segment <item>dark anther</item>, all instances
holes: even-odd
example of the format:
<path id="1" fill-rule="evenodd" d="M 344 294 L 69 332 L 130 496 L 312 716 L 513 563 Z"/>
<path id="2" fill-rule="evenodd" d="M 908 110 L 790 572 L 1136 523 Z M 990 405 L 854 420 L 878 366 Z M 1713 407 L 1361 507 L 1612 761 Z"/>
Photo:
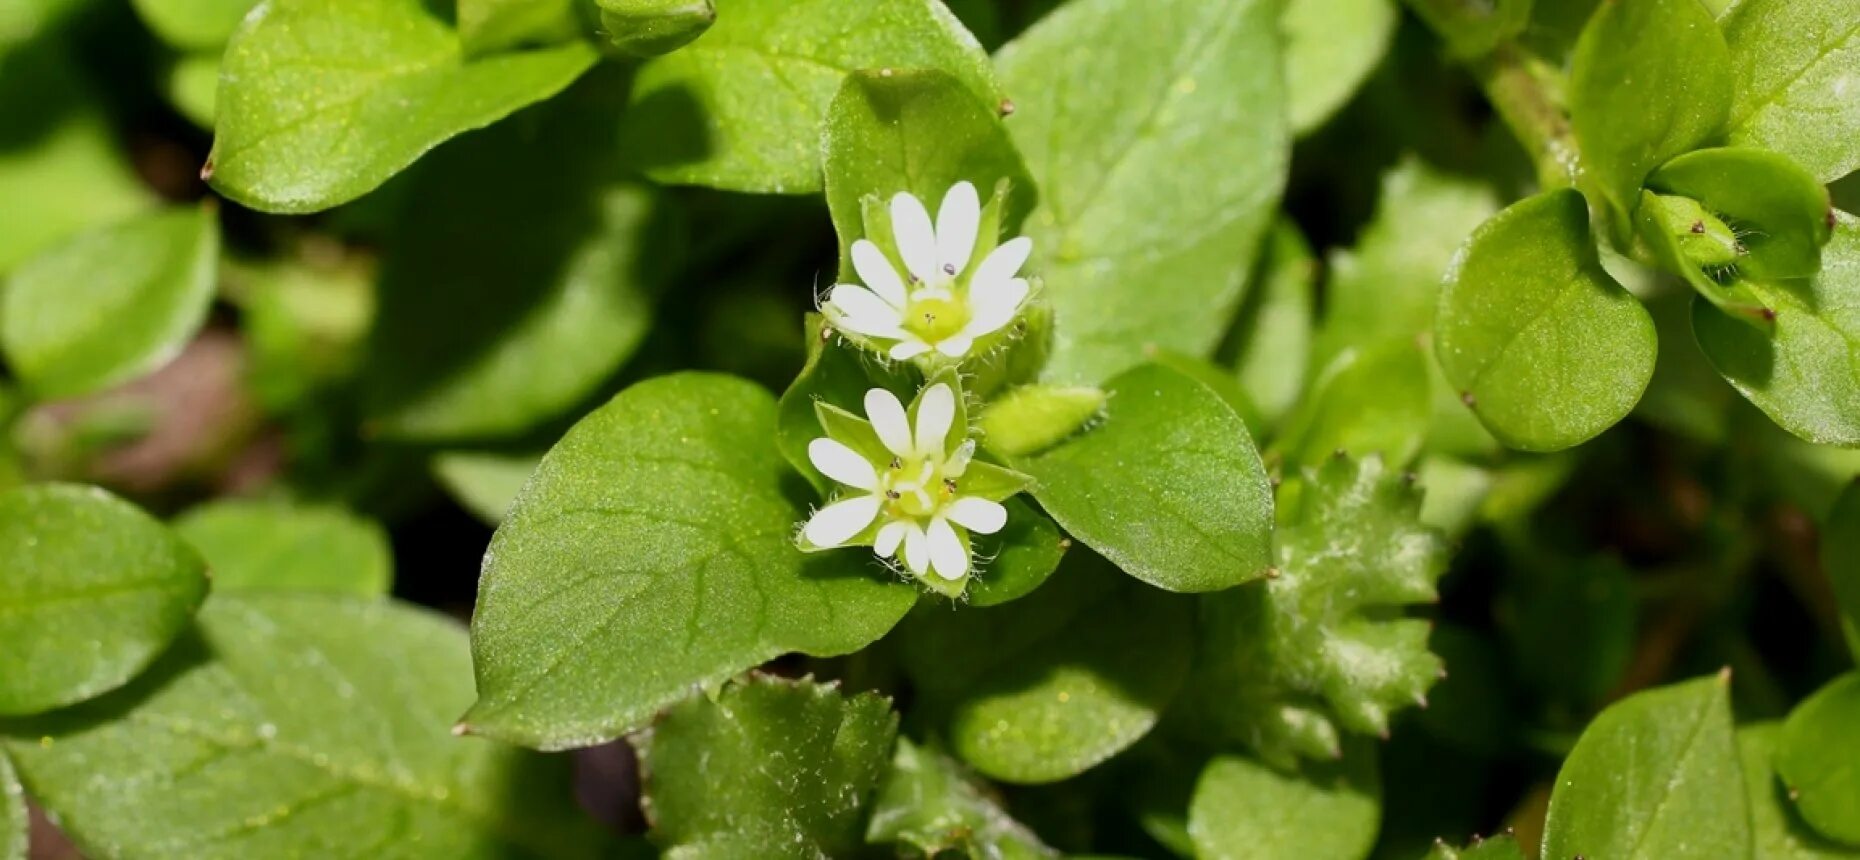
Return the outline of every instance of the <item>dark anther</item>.
<path id="1" fill-rule="evenodd" d="M 1701 220 L 1697 220 L 1690 226 L 1690 232 L 1694 234 L 1704 234 L 1706 231 L 1705 223 Z"/>
<path id="2" fill-rule="evenodd" d="M 897 500 L 901 498 L 901 494 L 896 491 L 887 489 L 884 494 L 891 500 Z"/>
<path id="3" fill-rule="evenodd" d="M 901 461 L 898 457 L 894 457 L 891 461 L 889 467 L 892 470 L 899 470 L 902 466 Z"/>
<path id="4" fill-rule="evenodd" d="M 945 263 L 942 267 L 943 271 L 948 275 L 953 276 L 958 272 L 953 264 Z"/>
<path id="5" fill-rule="evenodd" d="M 956 480 L 951 478 L 946 478 L 943 482 L 946 490 L 952 494 L 956 493 L 958 486 Z"/>

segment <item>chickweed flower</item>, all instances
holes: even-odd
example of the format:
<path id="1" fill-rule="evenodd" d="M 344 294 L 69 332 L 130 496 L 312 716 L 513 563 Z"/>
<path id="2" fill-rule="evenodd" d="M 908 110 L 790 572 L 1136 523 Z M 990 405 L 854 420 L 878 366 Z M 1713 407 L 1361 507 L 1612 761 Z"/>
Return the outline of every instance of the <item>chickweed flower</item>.
<path id="1" fill-rule="evenodd" d="M 927 355 L 959 360 L 970 354 L 978 342 L 1006 328 L 1020 313 L 1031 292 L 1030 282 L 1018 274 L 1032 251 L 1032 241 L 1024 236 L 996 246 L 1002 194 L 984 211 L 973 183 L 962 181 L 948 189 L 933 223 L 924 203 L 910 193 L 897 193 L 888 204 L 891 236 L 902 272 L 882 246 L 868 238 L 855 241 L 850 250 L 854 270 L 863 284 L 834 285 L 822 309 L 828 321 L 843 333 L 903 361 Z"/>
<path id="2" fill-rule="evenodd" d="M 879 558 L 900 561 L 903 569 L 934 589 L 954 597 L 961 594 L 974 567 L 970 534 L 994 534 L 1005 526 L 1008 511 L 1000 502 L 1025 488 L 1029 480 L 1019 473 L 974 459 L 976 444 L 969 436 L 965 412 L 953 372 L 924 387 L 908 408 L 892 392 L 875 387 L 864 395 L 865 419 L 822 402 L 815 407 L 828 436 L 815 439 L 808 446 L 809 460 L 821 473 L 844 488 L 803 525 L 797 544 L 806 552 L 853 546 L 871 546 Z"/>

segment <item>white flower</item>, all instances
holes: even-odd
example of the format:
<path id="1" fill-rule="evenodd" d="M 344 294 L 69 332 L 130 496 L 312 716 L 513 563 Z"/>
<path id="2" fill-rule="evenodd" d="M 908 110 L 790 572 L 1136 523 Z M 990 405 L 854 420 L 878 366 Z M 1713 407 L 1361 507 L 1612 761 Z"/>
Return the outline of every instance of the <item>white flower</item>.
<path id="1" fill-rule="evenodd" d="M 830 436 L 814 439 L 808 446 L 809 460 L 828 478 L 851 489 L 814 513 L 801 530 L 800 546 L 807 551 L 869 544 L 880 558 L 899 558 L 910 573 L 935 585 L 932 575 L 949 585 L 963 582 L 972 568 L 969 533 L 994 534 L 1006 524 L 1007 510 L 999 502 L 1023 488 L 1027 478 L 1007 469 L 974 460 L 975 442 L 966 437 L 966 422 L 959 423 L 960 395 L 951 382 L 936 381 L 921 391 L 909 410 L 890 391 L 874 388 L 864 396 L 865 420 L 823 404 L 819 410 Z"/>
<path id="2" fill-rule="evenodd" d="M 978 340 L 1001 330 L 1018 316 L 1031 291 L 1029 281 L 1017 275 L 1032 251 L 1032 240 L 1022 236 L 995 247 L 995 237 L 979 235 L 984 214 L 974 185 L 964 180 L 948 189 L 933 225 L 925 204 L 908 192 L 893 196 L 889 208 L 895 246 L 906 271 L 900 272 L 876 242 L 861 238 L 851 246 L 852 266 L 865 285 L 836 284 L 822 309 L 830 323 L 847 333 L 874 342 L 894 359 L 906 360 L 933 352 L 953 360 L 966 356 Z M 977 262 L 978 246 L 991 249 Z"/>

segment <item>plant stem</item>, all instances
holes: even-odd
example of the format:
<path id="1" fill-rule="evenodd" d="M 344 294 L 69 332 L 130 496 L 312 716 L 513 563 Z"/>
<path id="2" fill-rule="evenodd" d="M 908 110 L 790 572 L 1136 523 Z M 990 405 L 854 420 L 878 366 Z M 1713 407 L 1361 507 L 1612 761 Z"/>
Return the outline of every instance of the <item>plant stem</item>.
<path id="1" fill-rule="evenodd" d="M 1536 166 L 1539 180 L 1545 190 L 1575 185 L 1580 175 L 1579 155 L 1561 93 L 1561 74 L 1514 42 L 1503 42 L 1485 56 L 1471 62 L 1470 69 L 1500 117 L 1525 148 Z"/>

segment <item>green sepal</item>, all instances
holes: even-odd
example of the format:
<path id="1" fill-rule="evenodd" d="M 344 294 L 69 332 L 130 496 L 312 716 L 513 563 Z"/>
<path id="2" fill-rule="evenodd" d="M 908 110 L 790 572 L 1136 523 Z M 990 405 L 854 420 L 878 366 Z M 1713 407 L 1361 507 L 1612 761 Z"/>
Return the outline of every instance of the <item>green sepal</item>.
<path id="1" fill-rule="evenodd" d="M 1826 187 L 1784 155 L 1744 146 L 1695 150 L 1670 160 L 1648 177 L 1646 187 L 1662 194 L 1689 197 L 1728 223 L 1746 252 L 1738 254 L 1737 275 L 1762 280 L 1809 278 L 1821 271 L 1821 247 L 1827 243 L 1832 232 L 1831 203 Z"/>
<path id="2" fill-rule="evenodd" d="M 981 461 L 972 461 L 962 476 L 957 479 L 960 495 L 978 497 L 997 502 L 1001 502 L 1029 488 L 1033 482 L 1029 476 L 1005 467 Z"/>
<path id="3" fill-rule="evenodd" d="M 613 49 L 624 55 L 646 58 L 669 53 L 690 43 L 705 33 L 716 20 L 716 11 L 712 0 L 598 0 L 601 27 Z"/>
<path id="4" fill-rule="evenodd" d="M 1082 429 L 1101 414 L 1106 398 L 1104 391 L 1096 387 L 1041 384 L 1030 384 L 1011 389 L 987 405 L 979 421 L 983 440 L 989 449 L 1010 457 L 1036 454 L 1062 441 Z"/>
<path id="5" fill-rule="evenodd" d="M 869 421 L 849 411 L 823 401 L 815 401 L 814 406 L 817 419 L 828 437 L 845 444 L 875 465 L 885 462 L 895 456 L 884 444 Z"/>
<path id="6" fill-rule="evenodd" d="M 1773 329 L 1775 310 L 1764 303 L 1736 273 L 1736 263 L 1720 264 L 1709 262 L 1720 257 L 1716 245 L 1729 236 L 1733 261 L 1742 259 L 1745 252 L 1725 223 L 1698 202 L 1687 197 L 1664 196 L 1643 189 L 1635 220 L 1638 234 L 1662 268 L 1682 278 L 1703 298 L 1731 317 L 1767 332 Z"/>

